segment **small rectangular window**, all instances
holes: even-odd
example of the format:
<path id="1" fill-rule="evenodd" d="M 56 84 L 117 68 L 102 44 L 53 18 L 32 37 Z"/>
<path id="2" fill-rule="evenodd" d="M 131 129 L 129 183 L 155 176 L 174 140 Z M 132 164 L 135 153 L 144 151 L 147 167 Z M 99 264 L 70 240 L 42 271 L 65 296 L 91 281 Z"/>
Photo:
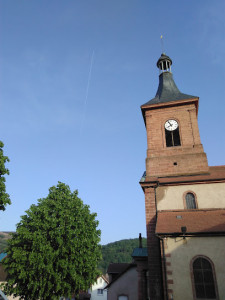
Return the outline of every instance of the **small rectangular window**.
<path id="1" fill-rule="evenodd" d="M 103 289 L 98 289 L 97 292 L 98 295 L 103 295 Z"/>

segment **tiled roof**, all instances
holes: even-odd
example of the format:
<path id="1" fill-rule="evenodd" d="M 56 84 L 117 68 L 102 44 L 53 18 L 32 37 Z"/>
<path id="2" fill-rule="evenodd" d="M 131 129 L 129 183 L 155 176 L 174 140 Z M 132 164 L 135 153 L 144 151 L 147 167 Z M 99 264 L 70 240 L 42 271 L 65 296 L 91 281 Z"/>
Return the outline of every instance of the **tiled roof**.
<path id="1" fill-rule="evenodd" d="M 134 248 L 132 255 L 132 257 L 147 257 L 148 255 L 147 247 L 143 247 L 145 248 Z"/>
<path id="2" fill-rule="evenodd" d="M 166 183 L 171 181 L 175 182 L 183 181 L 181 182 L 190 181 L 205 181 L 220 180 L 224 180 L 225 178 L 225 166 L 212 166 L 214 167 L 209 167 L 209 173 L 207 174 L 192 175 L 186 176 L 169 177 L 164 177 L 159 178 L 160 183 Z"/>
<path id="3" fill-rule="evenodd" d="M 112 263 L 108 266 L 107 273 L 109 274 L 113 274 L 118 273 L 116 274 L 122 273 L 125 269 L 126 271 L 127 267 L 131 264 L 127 263 Z"/>
<path id="4" fill-rule="evenodd" d="M 194 183 L 201 182 L 207 182 L 214 181 L 212 182 L 219 181 L 217 182 L 225 181 L 225 166 L 224 165 L 220 166 L 213 166 L 209 167 L 209 172 L 205 174 L 189 175 L 179 176 L 155 177 L 151 177 L 147 178 L 143 176 L 141 181 L 142 185 L 145 181 L 146 183 L 149 181 L 153 182 L 157 182 L 161 185 L 164 185 L 176 183 L 183 183 L 196 182 Z"/>
<path id="5" fill-rule="evenodd" d="M 133 263 L 128 264 L 122 263 L 118 264 L 120 263 L 116 264 L 117 263 L 114 264 L 114 263 L 110 265 L 127 265 L 126 269 L 125 267 L 123 271 L 118 274 L 118 276 L 116 276 L 116 278 L 107 285 L 104 289 L 108 289 L 111 285 L 115 283 L 115 281 L 116 281 L 124 274 L 129 270 L 132 268 L 137 267 L 137 265 Z"/>
<path id="6" fill-rule="evenodd" d="M 181 227 L 186 227 L 187 231 L 185 232 L 188 234 L 195 234 L 200 233 L 198 234 L 213 233 L 225 233 L 225 209 L 217 209 L 201 210 L 195 209 L 197 210 L 191 210 L 163 211 L 159 211 L 157 217 L 156 234 L 170 234 L 168 235 L 176 234 L 182 234 Z"/>

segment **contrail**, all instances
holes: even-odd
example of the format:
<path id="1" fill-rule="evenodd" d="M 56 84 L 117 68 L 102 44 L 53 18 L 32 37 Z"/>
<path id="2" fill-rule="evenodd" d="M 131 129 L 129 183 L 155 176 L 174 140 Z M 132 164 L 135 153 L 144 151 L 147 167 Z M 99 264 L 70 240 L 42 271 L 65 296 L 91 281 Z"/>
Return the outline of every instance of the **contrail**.
<path id="1" fill-rule="evenodd" d="M 94 57 L 94 50 L 93 50 L 91 58 L 90 68 L 89 70 L 88 79 L 86 91 L 86 95 L 84 103 L 84 108 L 83 117 L 80 130 L 80 134 L 82 134 L 83 127 L 86 115 L 86 111 L 88 96 L 90 83 L 92 70 L 93 63 Z"/>

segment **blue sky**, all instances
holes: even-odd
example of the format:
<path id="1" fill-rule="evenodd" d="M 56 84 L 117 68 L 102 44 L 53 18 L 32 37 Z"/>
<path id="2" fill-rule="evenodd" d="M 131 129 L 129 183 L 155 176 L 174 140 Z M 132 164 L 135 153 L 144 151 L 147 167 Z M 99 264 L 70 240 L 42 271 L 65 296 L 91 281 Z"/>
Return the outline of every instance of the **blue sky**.
<path id="1" fill-rule="evenodd" d="M 223 0 L 211 1 L 185 1 L 175 0 L 171 1 L 99 0 L 47 0 L 0 1 L 0 139 L 5 143 L 4 152 L 10 159 L 9 167 L 11 176 L 7 176 L 7 192 L 11 195 L 12 205 L 7 207 L 6 211 L 0 213 L 0 231 L 12 231 L 26 210 L 40 198 L 47 196 L 49 187 L 61 181 L 69 185 L 72 190 L 78 189 L 79 195 L 92 211 L 97 213 L 102 233 L 102 244 L 122 239 L 138 237 L 139 232 L 146 236 L 145 220 L 144 195 L 138 183 L 145 169 L 146 145 L 146 132 L 140 109 L 141 105 L 155 96 L 158 84 L 158 72 L 156 62 L 162 52 L 160 38 L 163 34 L 165 51 L 173 60 L 172 70 L 176 84 L 182 92 L 200 96 L 199 123 L 201 139 L 210 165 L 225 165 L 225 139 L 224 135 L 225 119 L 225 56 L 225 4 Z"/>

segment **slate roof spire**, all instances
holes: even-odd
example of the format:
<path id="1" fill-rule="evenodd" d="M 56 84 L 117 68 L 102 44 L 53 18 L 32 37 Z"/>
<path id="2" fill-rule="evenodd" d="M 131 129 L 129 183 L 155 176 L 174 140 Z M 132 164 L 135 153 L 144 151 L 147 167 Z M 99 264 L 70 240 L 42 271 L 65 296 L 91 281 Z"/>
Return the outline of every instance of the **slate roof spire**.
<path id="1" fill-rule="evenodd" d="M 143 105 L 141 106 L 156 104 L 164 103 L 167 102 L 184 100 L 191 99 L 195 99 L 199 97 L 195 96 L 194 96 L 186 94 L 180 92 L 174 81 L 173 76 L 171 70 L 172 61 L 171 58 L 164 53 L 162 53 L 156 64 L 159 69 L 160 74 L 159 77 L 159 82 L 158 89 L 154 98 L 149 101 Z"/>

